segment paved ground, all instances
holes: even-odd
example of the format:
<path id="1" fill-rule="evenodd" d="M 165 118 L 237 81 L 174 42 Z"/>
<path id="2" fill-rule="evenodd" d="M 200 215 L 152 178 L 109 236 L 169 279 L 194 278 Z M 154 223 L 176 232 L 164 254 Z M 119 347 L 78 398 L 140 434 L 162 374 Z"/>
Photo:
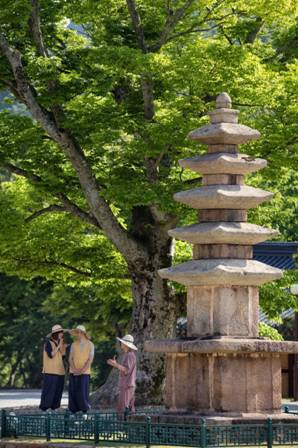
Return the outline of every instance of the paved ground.
<path id="1" fill-rule="evenodd" d="M 38 407 L 40 401 L 40 397 L 41 391 L 37 389 L 33 390 L 24 390 L 4 389 L 0 389 L 0 408 L 15 408 L 28 406 L 31 407 Z M 290 410 L 298 412 L 298 402 L 288 402 L 287 400 L 283 400 L 283 407 L 288 405 Z M 68 398 L 68 394 L 64 392 L 62 400 L 62 406 L 67 406 Z"/>
<path id="2" fill-rule="evenodd" d="M 16 390 L 10 389 L 12 390 L 6 389 L 7 390 L 0 389 L 0 408 L 14 408 L 26 406 L 39 406 L 41 391 L 39 390 Z M 62 405 L 67 405 L 67 395 L 65 392 L 62 399 Z"/>

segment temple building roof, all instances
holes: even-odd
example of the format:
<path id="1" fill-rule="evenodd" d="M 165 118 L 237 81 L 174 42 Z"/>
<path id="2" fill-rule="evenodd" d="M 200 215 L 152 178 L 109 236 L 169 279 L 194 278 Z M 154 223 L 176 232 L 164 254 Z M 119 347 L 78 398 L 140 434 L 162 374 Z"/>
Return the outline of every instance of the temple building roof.
<path id="1" fill-rule="evenodd" d="M 256 244 L 253 248 L 253 258 L 258 261 L 265 263 L 273 267 L 286 270 L 294 269 L 298 269 L 298 259 L 295 260 L 295 255 L 298 255 L 298 242 L 279 242 L 268 242 Z"/>

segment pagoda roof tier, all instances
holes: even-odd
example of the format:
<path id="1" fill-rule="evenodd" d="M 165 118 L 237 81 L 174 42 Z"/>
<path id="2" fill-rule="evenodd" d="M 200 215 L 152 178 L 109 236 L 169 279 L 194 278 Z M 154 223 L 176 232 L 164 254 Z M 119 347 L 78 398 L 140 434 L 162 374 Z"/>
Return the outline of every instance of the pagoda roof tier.
<path id="1" fill-rule="evenodd" d="M 165 340 L 151 340 L 145 342 L 145 350 L 149 352 L 164 353 L 192 353 L 213 354 L 219 356 L 223 356 L 226 354 L 247 354 L 247 356 L 252 356 L 256 354 L 261 354 L 269 356 L 273 353 L 279 354 L 284 353 L 298 353 L 298 345 L 297 341 L 276 341 L 261 339 L 245 339 L 226 337 L 220 337 L 222 338 L 208 339 L 201 339 L 185 340 L 181 339 Z"/>
<path id="2" fill-rule="evenodd" d="M 229 244 L 252 245 L 262 242 L 277 236 L 279 232 L 273 229 L 262 227 L 257 225 L 244 222 L 209 222 L 207 223 L 201 223 L 173 229 L 168 232 L 170 236 L 180 240 L 186 241 L 193 244 Z"/>
<path id="3" fill-rule="evenodd" d="M 178 202 L 182 203 L 196 209 L 248 209 L 256 207 L 260 204 L 271 199 L 274 195 L 272 193 L 252 187 L 240 185 L 214 185 L 210 186 L 205 186 L 180 192 L 174 194 L 174 199 Z"/>
<path id="4" fill-rule="evenodd" d="M 245 175 L 262 169 L 267 166 L 267 161 L 260 158 L 256 158 L 243 154 L 221 153 L 212 153 L 201 156 L 187 158 L 179 160 L 180 166 L 203 174 L 232 174 Z"/>
<path id="5" fill-rule="evenodd" d="M 227 123 L 237 123 L 238 121 L 239 110 L 232 109 L 226 108 L 219 108 L 212 111 L 207 114 L 210 116 L 211 122 L 213 124 L 224 122 Z"/>
<path id="6" fill-rule="evenodd" d="M 206 125 L 195 130 L 189 133 L 188 136 L 191 139 L 206 144 L 232 144 L 237 145 L 246 143 L 252 140 L 258 139 L 260 137 L 260 133 L 256 130 L 244 125 L 235 123 L 230 123 L 220 122 L 222 123 L 210 124 Z"/>
<path id="7" fill-rule="evenodd" d="M 192 260 L 172 267 L 161 269 L 158 272 L 162 278 L 177 282 L 189 286 L 214 285 L 212 286 L 225 285 L 235 286 L 239 285 L 250 286 L 256 286 L 278 279 L 282 276 L 282 270 L 270 266 L 255 260 L 239 259 L 201 259 L 197 260 Z"/>

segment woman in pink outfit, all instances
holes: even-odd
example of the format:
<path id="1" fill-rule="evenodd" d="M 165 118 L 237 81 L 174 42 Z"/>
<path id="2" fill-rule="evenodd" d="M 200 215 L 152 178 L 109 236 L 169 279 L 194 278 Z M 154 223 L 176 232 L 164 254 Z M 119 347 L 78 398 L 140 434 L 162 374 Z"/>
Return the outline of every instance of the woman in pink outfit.
<path id="1" fill-rule="evenodd" d="M 122 338 L 117 338 L 121 344 L 121 349 L 123 352 L 119 364 L 114 357 L 114 359 L 108 359 L 107 363 L 114 368 L 119 369 L 119 379 L 118 384 L 119 392 L 117 404 L 117 412 L 122 414 L 127 410 L 134 412 L 135 410 L 135 393 L 136 383 L 137 363 L 136 354 L 137 348 L 134 344 L 134 339 L 132 335 L 127 335 Z"/>

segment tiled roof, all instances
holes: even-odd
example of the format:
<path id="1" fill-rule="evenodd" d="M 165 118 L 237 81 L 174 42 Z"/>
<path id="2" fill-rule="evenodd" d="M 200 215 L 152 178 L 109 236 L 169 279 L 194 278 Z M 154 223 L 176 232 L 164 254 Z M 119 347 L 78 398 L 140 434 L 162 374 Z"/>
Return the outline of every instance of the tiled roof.
<path id="1" fill-rule="evenodd" d="M 298 254 L 298 242 L 267 242 L 265 243 L 260 243 L 254 246 L 253 247 L 253 257 L 254 259 L 267 264 L 274 267 L 287 270 L 292 269 L 298 269 L 298 260 L 294 256 Z"/>
<path id="2" fill-rule="evenodd" d="M 276 323 L 270 320 L 264 312 L 260 310 L 259 313 L 259 321 L 268 325 L 272 326 L 276 326 Z M 295 312 L 292 308 L 289 308 L 281 313 L 279 316 L 282 320 L 294 318 Z"/>
<path id="3" fill-rule="evenodd" d="M 253 258 L 259 261 L 270 265 L 274 267 L 286 270 L 298 269 L 298 258 L 295 259 L 295 255 L 298 254 L 298 242 L 267 242 L 258 244 L 253 247 Z M 291 318 L 294 317 L 294 313 L 295 313 L 293 309 L 287 309 L 280 314 L 281 319 Z M 268 318 L 264 312 L 260 311 L 259 316 L 259 321 L 269 325 L 273 324 Z"/>

